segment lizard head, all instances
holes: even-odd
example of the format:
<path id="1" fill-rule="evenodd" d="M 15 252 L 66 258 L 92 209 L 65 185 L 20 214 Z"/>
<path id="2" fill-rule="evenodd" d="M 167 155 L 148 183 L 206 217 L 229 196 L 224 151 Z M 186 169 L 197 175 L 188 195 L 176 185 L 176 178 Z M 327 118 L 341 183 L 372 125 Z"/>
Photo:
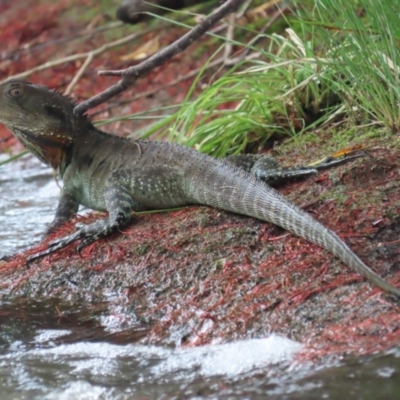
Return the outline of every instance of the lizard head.
<path id="1" fill-rule="evenodd" d="M 69 98 L 44 86 L 34 84 L 21 80 L 11 80 L 0 85 L 0 120 L 24 145 L 28 149 L 44 163 L 56 169 L 63 168 L 73 145 L 73 135 L 76 131 L 74 127 L 79 119 L 73 112 L 74 105 Z"/>

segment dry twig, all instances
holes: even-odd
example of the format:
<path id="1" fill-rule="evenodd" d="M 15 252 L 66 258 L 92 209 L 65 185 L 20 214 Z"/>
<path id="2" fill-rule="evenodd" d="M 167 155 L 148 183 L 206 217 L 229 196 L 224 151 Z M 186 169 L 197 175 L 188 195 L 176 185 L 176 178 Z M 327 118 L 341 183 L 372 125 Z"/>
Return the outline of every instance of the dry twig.
<path id="1" fill-rule="evenodd" d="M 93 52 L 89 52 L 87 57 L 85 61 L 80 68 L 78 72 L 77 72 L 72 80 L 64 92 L 64 94 L 69 95 L 72 91 L 72 90 L 89 66 L 94 57 L 94 56 Z"/>
<path id="2" fill-rule="evenodd" d="M 113 71 L 99 71 L 99 75 L 112 76 L 120 76 L 122 79 L 102 92 L 77 105 L 74 110 L 76 114 L 81 115 L 89 109 L 97 106 L 119 94 L 135 83 L 137 79 L 157 67 L 161 65 L 170 59 L 175 55 L 183 51 L 204 34 L 208 30 L 225 16 L 234 11 L 245 1 L 243 0 L 228 0 L 222 5 L 216 9 L 207 17 L 200 21 L 197 25 L 184 35 L 173 43 L 147 59 L 141 63 L 123 70 Z"/>
<path id="3" fill-rule="evenodd" d="M 53 67 L 59 65 L 69 62 L 75 61 L 83 59 L 93 58 L 111 49 L 128 43 L 149 33 L 160 30 L 169 26 L 166 22 L 165 24 L 160 24 L 156 27 L 150 27 L 150 28 L 133 33 L 127 36 L 105 44 L 93 50 L 86 52 L 82 53 L 78 53 L 58 59 L 50 61 L 32 68 L 23 72 L 9 77 L 3 81 L 0 81 L 0 83 L 13 79 L 18 79 L 25 78 L 33 74 L 33 73 L 48 69 Z"/>
<path id="4" fill-rule="evenodd" d="M 118 21 L 119 22 L 113 22 L 88 30 L 87 28 L 80 32 L 72 36 L 64 37 L 55 39 L 47 40 L 43 42 L 33 44 L 29 43 L 19 47 L 15 49 L 0 56 L 0 61 L 15 59 L 24 53 L 28 53 L 29 52 L 32 56 L 35 52 L 42 51 L 47 46 L 61 45 L 69 42 L 81 39 L 91 38 L 100 33 L 116 28 L 120 27 L 124 25 L 122 22 Z"/>
<path id="5" fill-rule="evenodd" d="M 115 104 L 111 104 L 103 109 L 102 109 L 91 114 L 91 117 L 101 114 L 123 105 L 128 104 L 146 97 L 151 96 L 156 94 L 160 91 L 167 89 L 172 86 L 176 85 L 183 81 L 185 81 L 192 78 L 198 74 L 202 71 L 206 71 L 213 68 L 218 66 L 229 65 L 234 65 L 240 61 L 247 60 L 251 60 L 260 56 L 260 53 L 254 52 L 247 55 L 234 58 L 232 63 L 230 59 L 225 61 L 225 57 L 221 57 L 210 62 L 206 67 L 202 66 L 195 69 L 191 71 L 185 75 L 178 78 L 168 83 L 153 89 L 143 92 L 139 93 L 132 97 L 128 99 L 124 99 Z"/>

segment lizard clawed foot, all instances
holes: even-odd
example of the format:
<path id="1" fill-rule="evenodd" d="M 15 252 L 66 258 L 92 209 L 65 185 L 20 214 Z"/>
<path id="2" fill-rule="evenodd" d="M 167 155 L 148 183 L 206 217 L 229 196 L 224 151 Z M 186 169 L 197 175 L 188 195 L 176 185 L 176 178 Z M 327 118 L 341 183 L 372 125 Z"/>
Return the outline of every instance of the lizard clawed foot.
<path id="1" fill-rule="evenodd" d="M 323 170 L 346 163 L 354 159 L 361 157 L 365 157 L 367 153 L 363 151 L 357 152 L 353 151 L 352 153 L 346 154 L 343 155 L 340 151 L 322 159 L 309 164 L 305 167 L 310 168 L 312 167 L 319 170 Z"/>
<path id="2" fill-rule="evenodd" d="M 26 262 L 27 268 L 30 268 L 30 263 L 38 259 L 42 258 L 55 252 L 66 247 L 70 244 L 80 239 L 82 240 L 77 247 L 77 251 L 81 258 L 83 258 L 81 253 L 82 249 L 100 238 L 109 232 L 107 229 L 99 232 L 99 226 L 101 226 L 101 222 L 98 222 L 91 225 L 83 225 L 79 230 L 74 233 L 70 235 L 50 242 L 48 248 L 45 250 L 32 255 L 28 257 Z"/>
<path id="3" fill-rule="evenodd" d="M 81 253 L 82 249 L 92 243 L 96 241 L 98 238 L 94 236 L 87 236 L 80 242 L 76 249 L 80 257 L 83 258 L 82 254 Z"/>
<path id="4" fill-rule="evenodd" d="M 49 245 L 47 249 L 41 252 L 36 253 L 28 257 L 26 263 L 28 269 L 30 268 L 30 264 L 34 261 L 38 259 L 42 258 L 55 252 L 61 249 L 66 247 L 71 243 L 77 240 L 81 237 L 82 233 L 81 231 L 78 231 L 73 234 L 60 239 L 55 240 L 49 243 Z"/>

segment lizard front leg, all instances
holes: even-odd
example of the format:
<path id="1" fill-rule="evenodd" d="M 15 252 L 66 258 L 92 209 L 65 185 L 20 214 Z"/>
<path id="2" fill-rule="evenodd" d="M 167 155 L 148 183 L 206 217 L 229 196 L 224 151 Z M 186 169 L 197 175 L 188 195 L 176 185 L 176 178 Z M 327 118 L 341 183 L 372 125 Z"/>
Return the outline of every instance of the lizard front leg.
<path id="1" fill-rule="evenodd" d="M 131 212 L 145 209 L 144 207 L 134 201 L 126 188 L 119 184 L 109 184 L 105 190 L 104 197 L 106 208 L 109 213 L 109 217 L 79 228 L 75 233 L 60 239 L 50 242 L 49 247 L 45 250 L 28 257 L 27 262 L 28 264 L 33 261 L 53 253 L 61 249 L 78 240 L 82 240 L 76 248 L 79 253 L 84 247 L 97 240 L 108 235 L 112 232 L 126 225 L 131 220 Z"/>
<path id="2" fill-rule="evenodd" d="M 60 198 L 57 208 L 54 220 L 51 223 L 46 230 L 44 237 L 55 231 L 56 229 L 69 220 L 77 213 L 79 207 L 79 203 L 71 190 L 64 186 L 61 191 Z"/>

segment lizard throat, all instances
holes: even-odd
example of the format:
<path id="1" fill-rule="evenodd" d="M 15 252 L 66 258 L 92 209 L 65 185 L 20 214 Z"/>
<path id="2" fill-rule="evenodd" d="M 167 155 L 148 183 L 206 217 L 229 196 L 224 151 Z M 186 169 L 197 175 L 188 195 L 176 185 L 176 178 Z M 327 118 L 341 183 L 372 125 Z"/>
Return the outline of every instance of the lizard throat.
<path id="1" fill-rule="evenodd" d="M 72 141 L 66 137 L 59 135 L 49 136 L 33 134 L 30 132 L 18 129 L 14 129 L 14 132 L 18 138 L 29 151 L 30 151 L 44 163 L 56 169 L 62 168 L 68 162 L 67 158 L 69 158 L 70 151 L 69 150 Z"/>

